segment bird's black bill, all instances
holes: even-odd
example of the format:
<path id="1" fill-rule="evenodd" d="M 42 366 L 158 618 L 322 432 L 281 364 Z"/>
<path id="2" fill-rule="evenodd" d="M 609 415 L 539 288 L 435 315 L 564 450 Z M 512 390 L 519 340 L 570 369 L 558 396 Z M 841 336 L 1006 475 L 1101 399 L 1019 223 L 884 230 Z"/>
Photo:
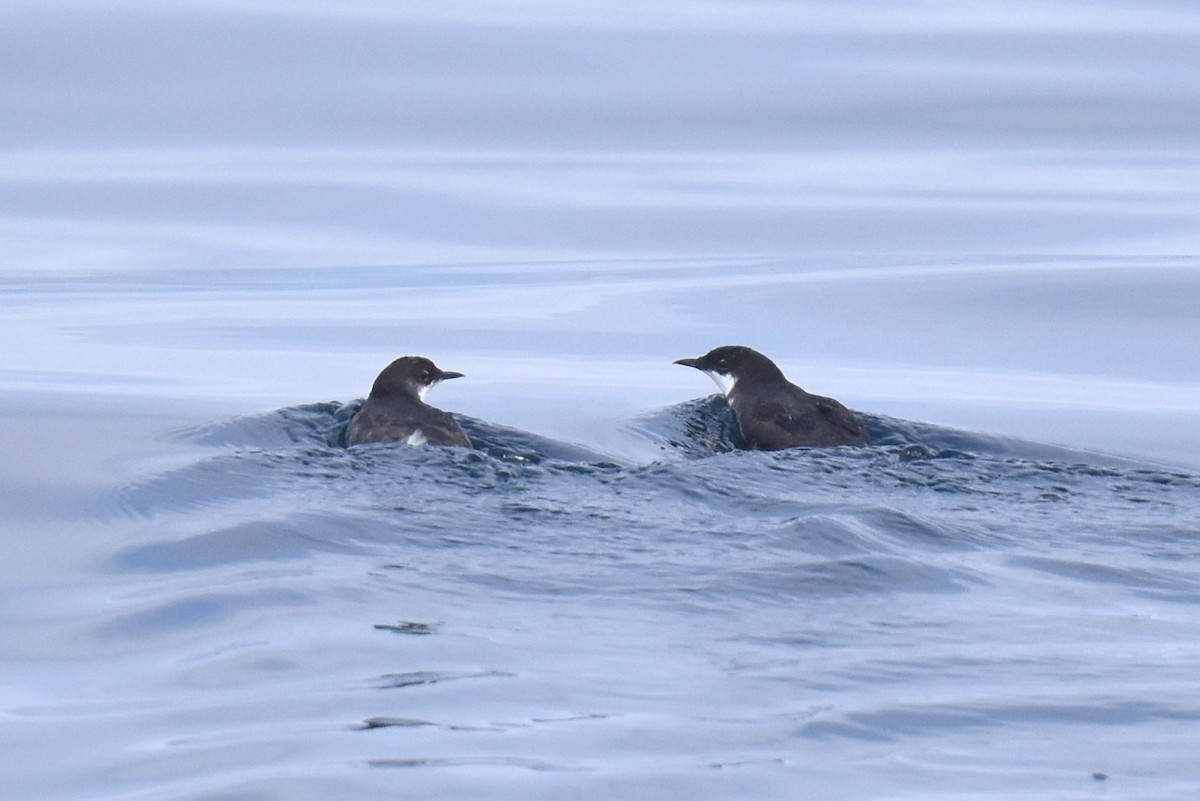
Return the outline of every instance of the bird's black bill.
<path id="1" fill-rule="evenodd" d="M 700 360 L 696 358 L 685 358 L 674 361 L 674 364 L 676 364 L 700 369 Z"/>
<path id="2" fill-rule="evenodd" d="M 449 371 L 442 371 L 440 375 L 440 380 L 445 380 L 464 377 L 464 373 Z"/>

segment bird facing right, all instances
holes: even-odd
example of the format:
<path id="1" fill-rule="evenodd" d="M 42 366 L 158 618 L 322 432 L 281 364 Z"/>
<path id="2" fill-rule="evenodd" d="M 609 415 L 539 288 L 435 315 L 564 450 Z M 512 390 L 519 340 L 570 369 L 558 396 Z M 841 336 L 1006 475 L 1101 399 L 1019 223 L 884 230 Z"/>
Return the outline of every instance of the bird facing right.
<path id="1" fill-rule="evenodd" d="M 723 392 L 736 418 L 742 436 L 752 449 L 777 450 L 795 447 L 867 446 L 870 436 L 853 412 L 835 399 L 811 394 L 788 381 L 781 370 L 765 355 L 745 346 L 721 346 L 698 358 L 679 359 L 674 363 L 695 368 L 709 375 Z"/>
<path id="2" fill-rule="evenodd" d="M 424 397 L 433 386 L 444 380 L 461 377 L 461 373 L 440 370 L 431 360 L 423 357 L 405 356 L 392 361 L 377 377 L 367 399 L 351 419 L 346 436 L 348 446 L 373 442 L 397 442 L 409 445 L 446 445 L 470 448 L 472 443 L 460 425 L 451 415 L 424 402 Z"/>

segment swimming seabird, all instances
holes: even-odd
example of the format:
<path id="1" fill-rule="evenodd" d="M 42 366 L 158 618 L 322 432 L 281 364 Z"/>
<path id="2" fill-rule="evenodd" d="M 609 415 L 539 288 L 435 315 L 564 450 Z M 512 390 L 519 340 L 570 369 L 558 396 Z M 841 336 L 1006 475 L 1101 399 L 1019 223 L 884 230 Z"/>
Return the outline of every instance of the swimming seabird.
<path id="1" fill-rule="evenodd" d="M 843 445 L 866 446 L 870 437 L 853 412 L 835 399 L 811 394 L 788 381 L 781 370 L 765 355 L 745 346 L 721 346 L 698 358 L 679 359 L 674 363 L 695 368 L 708 374 L 723 392 L 735 416 L 742 436 L 751 448 L 762 450 L 777 450 L 794 447 L 829 447 Z"/>
<path id="2" fill-rule="evenodd" d="M 404 356 L 395 360 L 378 375 L 369 396 L 350 421 L 346 434 L 347 445 L 376 442 L 399 442 L 409 445 L 427 444 L 472 447 L 472 443 L 458 422 L 449 414 L 425 403 L 424 399 L 431 387 L 444 380 L 462 377 L 462 373 L 441 370 L 429 359 L 416 356 Z"/>

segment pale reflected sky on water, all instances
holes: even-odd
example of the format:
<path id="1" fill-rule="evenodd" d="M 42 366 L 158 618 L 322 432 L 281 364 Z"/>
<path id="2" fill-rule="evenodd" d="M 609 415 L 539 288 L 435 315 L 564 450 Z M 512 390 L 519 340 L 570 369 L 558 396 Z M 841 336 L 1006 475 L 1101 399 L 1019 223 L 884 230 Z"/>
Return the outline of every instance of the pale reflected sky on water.
<path id="1" fill-rule="evenodd" d="M 10 308 L 0 382 L 9 386 L 228 399 L 239 406 L 358 394 L 392 354 L 421 350 L 466 362 L 477 382 L 454 388 L 466 407 L 516 423 L 570 424 L 552 411 L 556 391 L 618 416 L 666 403 L 695 388 L 663 362 L 728 341 L 757 345 L 787 365 L 797 382 L 877 410 L 1089 445 L 1188 452 L 1196 443 L 1169 442 L 1197 409 L 1196 323 L 1200 204 L 1200 49 L 1200 17 L 1185 3 L 1008 3 L 998 6 L 799 3 L 496 4 L 257 3 L 10 3 L 0 16 L 0 275 Z M 1110 421 L 1063 423 L 1057 410 L 1147 415 L 1146 442 Z"/>

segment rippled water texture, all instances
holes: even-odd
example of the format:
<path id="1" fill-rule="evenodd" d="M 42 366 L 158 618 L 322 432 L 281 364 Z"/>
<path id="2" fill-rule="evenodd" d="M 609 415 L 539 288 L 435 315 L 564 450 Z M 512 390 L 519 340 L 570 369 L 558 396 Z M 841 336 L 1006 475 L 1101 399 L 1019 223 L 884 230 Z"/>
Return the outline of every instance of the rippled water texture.
<path id="1" fill-rule="evenodd" d="M 68 800 L 483 799 L 1195 799 L 1200 792 L 1200 568 L 1200 148 L 1200 13 L 1184 2 L 846 4 L 651 0 L 647 2 L 292 2 L 16 0 L 0 8 L 0 585 L 0 798 Z M 702 375 L 671 363 L 721 344 L 749 344 L 772 356 L 796 383 L 858 409 L 874 440 L 869 449 L 741 451 L 730 411 Z M 461 420 L 478 449 L 344 447 L 344 427 L 380 368 L 407 352 L 467 374 L 429 397 Z"/>

